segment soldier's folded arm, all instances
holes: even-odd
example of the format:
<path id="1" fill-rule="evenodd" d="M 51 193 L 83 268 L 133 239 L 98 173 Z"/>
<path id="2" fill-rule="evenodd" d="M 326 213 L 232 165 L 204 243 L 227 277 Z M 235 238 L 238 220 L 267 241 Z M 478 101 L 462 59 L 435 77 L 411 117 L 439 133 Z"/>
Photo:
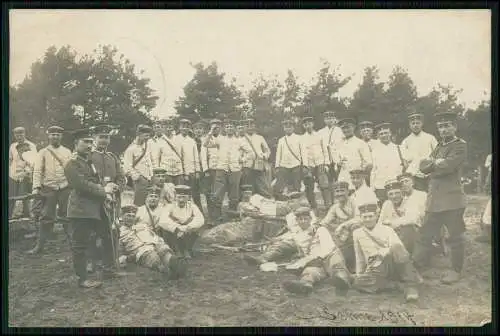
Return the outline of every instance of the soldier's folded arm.
<path id="1" fill-rule="evenodd" d="M 212 135 L 213 134 L 209 134 L 203 143 L 203 146 L 207 148 L 216 148 L 218 146 L 218 142 L 217 141 Z"/>
<path id="2" fill-rule="evenodd" d="M 355 271 L 356 275 L 360 275 L 365 271 L 366 267 L 366 265 L 363 253 L 360 244 L 360 231 L 356 230 L 353 233 L 353 240 L 355 256 Z"/>
<path id="3" fill-rule="evenodd" d="M 77 191 L 101 198 L 106 198 L 106 193 L 104 187 L 99 184 L 88 181 L 78 170 L 78 166 L 72 161 L 69 161 L 66 165 L 64 169 L 66 177 L 71 188 L 76 189 Z"/>
<path id="4" fill-rule="evenodd" d="M 433 166 L 433 169 L 431 173 L 434 176 L 441 176 L 450 174 L 455 172 L 467 159 L 467 144 L 463 141 L 458 141 L 453 147 L 449 155 L 442 160 L 436 160 Z"/>
<path id="5" fill-rule="evenodd" d="M 187 229 L 190 231 L 194 231 L 200 228 L 204 225 L 204 219 L 203 215 L 197 206 L 193 205 L 194 218 L 193 219 L 188 225 L 187 223 Z"/>
<path id="6" fill-rule="evenodd" d="M 170 213 L 169 208 L 170 210 L 170 206 L 166 207 L 160 215 L 158 219 L 158 226 L 165 230 L 169 232 L 174 233 L 176 232 L 176 229 L 180 228 L 180 225 L 171 219 L 170 219 L 168 214 Z"/>

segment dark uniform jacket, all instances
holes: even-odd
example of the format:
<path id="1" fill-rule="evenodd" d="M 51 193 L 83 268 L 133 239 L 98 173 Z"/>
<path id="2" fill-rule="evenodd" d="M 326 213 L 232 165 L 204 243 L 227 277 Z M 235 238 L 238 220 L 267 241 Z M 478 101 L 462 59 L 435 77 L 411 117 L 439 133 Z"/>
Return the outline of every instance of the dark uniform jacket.
<path id="1" fill-rule="evenodd" d="M 71 189 L 72 189 L 68 200 L 68 206 L 67 217 L 72 218 L 105 219 L 101 217 L 106 196 L 106 194 L 94 165 L 88 160 L 75 153 L 72 158 L 68 162 L 65 167 L 65 174 Z"/>
<path id="2" fill-rule="evenodd" d="M 422 161 L 420 168 L 423 173 L 430 173 L 429 187 L 426 208 L 426 212 L 437 212 L 465 208 L 466 206 L 466 198 L 461 181 L 462 173 L 462 167 L 467 159 L 467 143 L 460 138 L 456 138 L 448 143 L 439 143 L 431 155 L 433 161 L 426 164 Z M 442 159 L 445 160 L 437 164 L 436 159 Z"/>
<path id="3" fill-rule="evenodd" d="M 94 165 L 98 173 L 103 184 L 106 177 L 110 177 L 110 182 L 117 184 L 120 188 L 122 192 L 126 184 L 126 178 L 122 168 L 121 163 L 117 156 L 110 152 L 106 152 L 92 151 L 90 155 L 90 159 Z"/>

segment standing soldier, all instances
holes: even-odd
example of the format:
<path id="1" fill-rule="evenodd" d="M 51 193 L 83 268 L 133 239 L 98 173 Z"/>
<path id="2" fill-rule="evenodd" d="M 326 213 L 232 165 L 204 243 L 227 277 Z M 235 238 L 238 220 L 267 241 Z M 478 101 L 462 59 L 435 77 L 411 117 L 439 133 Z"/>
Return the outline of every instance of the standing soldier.
<path id="1" fill-rule="evenodd" d="M 414 112 L 408 116 L 411 134 L 402 141 L 401 146 L 403 156 L 408 164 L 406 171 L 414 176 L 414 186 L 416 190 L 427 192 L 428 186 L 428 176 L 422 173 L 419 167 L 420 161 L 430 156 L 430 154 L 434 151 L 438 144 L 436 138 L 432 135 L 423 131 L 422 129 L 423 125 L 423 114 Z"/>
<path id="2" fill-rule="evenodd" d="M 179 127 L 180 133 L 178 136 L 180 148 L 180 152 L 184 173 L 184 183 L 190 186 L 193 201 L 201 211 L 203 209 L 201 205 L 200 191 L 198 187 L 198 182 L 200 178 L 200 159 L 196 143 L 194 139 L 188 135 L 191 128 L 191 121 L 187 119 L 181 119 L 179 122 Z"/>
<path id="3" fill-rule="evenodd" d="M 325 156 L 320 136 L 313 129 L 313 117 L 304 117 L 303 120 L 304 133 L 301 137 L 301 143 L 303 154 L 303 182 L 305 186 L 306 196 L 313 211 L 317 212 L 317 204 L 314 192 L 315 181 L 317 182 L 322 194 L 324 204 L 327 210 L 331 206 L 333 201 L 332 196 L 331 189 L 329 186 Z"/>
<path id="4" fill-rule="evenodd" d="M 338 123 L 344 135 L 343 139 L 335 151 L 335 154 L 339 167 L 338 181 L 348 181 L 350 190 L 354 189 L 351 181 L 350 174 L 352 170 L 362 169 L 366 172 L 370 171 L 372 167 L 372 162 L 370 150 L 367 143 L 355 136 L 354 132 L 356 123 L 353 118 L 340 119 Z"/>
<path id="5" fill-rule="evenodd" d="M 206 124 L 203 120 L 199 120 L 193 124 L 193 138 L 195 142 L 198 156 L 199 160 L 198 161 L 198 167 L 199 175 L 196 181 L 196 185 L 194 188 L 200 195 L 200 203 L 199 208 L 203 213 L 203 208 L 201 202 L 201 194 L 205 195 L 206 199 L 208 199 L 208 193 L 206 193 L 206 189 L 204 187 L 204 171 L 202 163 L 202 144 L 206 131 Z"/>
<path id="6" fill-rule="evenodd" d="M 61 141 L 64 130 L 62 127 L 52 126 L 47 129 L 49 144 L 46 148 L 41 149 L 35 162 L 33 173 L 33 189 L 32 193 L 41 197 L 41 206 L 42 206 L 38 237 L 36 245 L 32 250 L 28 251 L 29 254 L 38 254 L 43 250 L 49 234 L 53 231 L 54 224 L 56 219 L 56 208 L 58 220 L 62 222 L 67 235 L 68 233 L 67 220 L 66 216 L 67 212 L 67 202 L 70 190 L 69 191 L 68 182 L 64 173 L 64 167 L 71 157 L 71 151 L 67 148 L 61 145 Z"/>
<path id="7" fill-rule="evenodd" d="M 294 121 L 290 119 L 286 119 L 282 122 L 285 135 L 278 140 L 275 162 L 276 174 L 276 182 L 274 186 L 274 197 L 281 200 L 284 187 L 286 186 L 289 192 L 299 192 L 300 188 L 301 180 L 302 154 L 302 148 L 300 142 L 300 136 L 294 133 Z"/>
<path id="8" fill-rule="evenodd" d="M 213 212 L 214 206 L 213 189 L 215 181 L 215 174 L 219 159 L 219 149 L 217 146 L 207 147 L 207 145 L 218 142 L 218 139 L 223 137 L 220 133 L 221 129 L 221 121 L 217 119 L 210 120 L 210 129 L 207 135 L 202 138 L 202 145 L 200 153 L 200 158 L 202 169 L 204 176 L 202 177 L 203 181 L 203 189 L 206 196 L 208 217 L 210 222 L 214 222 L 217 218 L 214 217 Z"/>
<path id="9" fill-rule="evenodd" d="M 333 201 L 333 186 L 337 179 L 336 172 L 337 172 L 336 165 L 333 154 L 333 150 L 342 140 L 343 134 L 340 128 L 336 124 L 336 117 L 334 111 L 326 111 L 323 115 L 326 126 L 317 132 L 321 139 L 323 149 L 322 150 L 325 154 L 325 161 L 327 162 L 328 168 L 327 170 L 329 183 L 331 192 L 331 198 Z"/>
<path id="10" fill-rule="evenodd" d="M 174 134 L 174 127 L 172 121 L 166 121 L 163 129 L 165 133 L 157 140 L 158 144 L 155 149 L 154 155 L 154 166 L 165 169 L 166 173 L 166 183 L 172 183 L 176 185 L 183 183 L 184 175 L 184 168 L 181 153 L 181 146 L 179 136 Z"/>
<path id="11" fill-rule="evenodd" d="M 148 186 L 153 175 L 154 161 L 154 157 L 153 153 L 154 149 L 153 142 L 148 139 L 152 131 L 151 127 L 144 125 L 138 125 L 136 133 L 136 138 L 125 151 L 124 156 L 124 173 L 132 180 L 132 184 L 135 192 L 135 198 L 134 202 L 138 206 L 144 205 Z"/>
<path id="12" fill-rule="evenodd" d="M 425 219 L 415 246 L 414 261 L 418 268 L 422 269 L 428 265 L 433 248 L 432 243 L 435 238 L 440 236 L 442 225 L 445 225 L 449 234 L 448 244 L 450 249 L 452 269 L 441 279 L 443 283 L 450 284 L 459 281 L 464 262 L 464 234 L 466 229 L 463 217 L 466 205 L 466 198 L 461 182 L 462 168 L 467 158 L 467 143 L 456 136 L 457 126 L 457 117 L 455 113 L 445 112 L 436 114 L 438 131 L 441 141 L 428 159 L 421 160 L 420 169 L 424 174 L 430 174 L 429 187 L 427 198 Z"/>
<path id="13" fill-rule="evenodd" d="M 127 181 L 121 165 L 120 159 L 114 154 L 107 150 L 110 144 L 112 129 L 111 125 L 98 125 L 90 128 L 90 132 L 94 138 L 94 147 L 89 156 L 95 167 L 103 187 L 109 182 L 114 183 L 119 187 L 113 196 L 116 201 L 114 205 L 117 216 L 121 207 L 120 202 L 120 194 L 125 188 Z M 95 265 L 94 263 L 102 258 L 97 252 L 101 250 L 97 248 L 97 237 L 95 234 L 91 236 L 90 251 L 93 259 L 89 266 L 89 270 L 92 271 Z M 114 232 L 116 242 L 119 238 L 118 232 Z"/>
<path id="14" fill-rule="evenodd" d="M 32 190 L 32 175 L 33 167 L 23 158 L 22 154 L 18 151 L 16 146 L 23 144 L 29 145 L 29 150 L 36 153 L 37 151 L 36 145 L 26 139 L 26 132 L 24 127 L 17 127 L 13 129 L 13 133 L 15 141 L 10 145 L 9 152 L 9 192 L 10 196 L 22 196 Z M 26 199 L 23 203 L 23 212 L 22 217 L 29 217 L 29 203 Z M 9 201 L 9 219 L 12 215 L 12 212 L 16 201 Z"/>
<path id="15" fill-rule="evenodd" d="M 234 122 L 230 120 L 226 120 L 224 124 L 226 135 L 223 137 L 209 137 L 206 144 L 207 148 L 218 148 L 218 161 L 216 167 L 215 180 L 212 193 L 214 200 L 213 218 L 216 220 L 221 220 L 222 205 L 226 191 L 228 192 L 229 202 L 229 210 L 236 214 L 239 201 L 239 189 L 242 171 L 242 164 L 244 156 L 249 150 L 241 138 L 235 138 L 235 131 Z"/>
<path id="16" fill-rule="evenodd" d="M 246 129 L 247 124 L 245 123 L 248 122 L 244 119 L 240 119 L 236 124 L 236 128 L 235 137 L 238 138 L 242 138 L 245 134 L 247 130 Z"/>
<path id="17" fill-rule="evenodd" d="M 371 121 L 365 120 L 360 122 L 359 122 L 358 126 L 360 134 L 361 139 L 367 143 L 371 154 L 372 152 L 373 154 L 373 150 L 374 146 L 378 143 L 378 140 L 373 138 L 374 135 L 373 124 Z M 367 171 L 367 180 L 366 182 L 368 186 L 371 186 L 371 181 L 370 179 L 371 175 L 371 171 Z"/>
<path id="18" fill-rule="evenodd" d="M 246 156 L 243 165 L 243 174 L 242 183 L 253 186 L 254 193 L 259 194 L 266 198 L 272 198 L 270 182 L 268 173 L 270 168 L 267 160 L 269 159 L 270 151 L 269 147 L 263 136 L 256 133 L 255 119 L 247 119 L 246 131 L 247 133 L 242 136 L 243 140 L 251 150 Z"/>
<path id="19" fill-rule="evenodd" d="M 117 184 L 110 182 L 103 186 L 94 163 L 90 159 L 90 153 L 92 148 L 93 140 L 90 131 L 86 129 L 75 132 L 75 153 L 65 166 L 65 174 L 71 190 L 68 200 L 68 211 L 67 216 L 70 220 L 72 225 L 72 240 L 71 247 L 73 254 L 73 262 L 79 286 L 85 288 L 98 288 L 102 283 L 87 279 L 87 250 L 89 246 L 89 239 L 93 231 L 102 239 L 104 252 L 103 257 L 103 279 L 113 278 L 122 274 L 116 272 L 116 259 L 113 240 L 111 233 L 111 226 L 105 208 L 105 202 L 110 201 L 115 193 L 119 188 Z"/>
<path id="20" fill-rule="evenodd" d="M 391 123 L 381 123 L 376 126 L 375 129 L 377 133 L 379 143 L 372 150 L 372 154 L 373 164 L 371 174 L 371 186 L 378 198 L 381 206 L 387 199 L 387 193 L 385 187 L 386 180 L 395 180 L 402 173 L 404 164 L 399 147 L 391 141 Z"/>

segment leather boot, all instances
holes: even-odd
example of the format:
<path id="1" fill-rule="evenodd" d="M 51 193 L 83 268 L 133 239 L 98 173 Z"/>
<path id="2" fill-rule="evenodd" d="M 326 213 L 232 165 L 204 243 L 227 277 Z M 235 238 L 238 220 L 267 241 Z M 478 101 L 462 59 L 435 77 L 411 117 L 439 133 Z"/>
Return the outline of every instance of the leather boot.
<path id="1" fill-rule="evenodd" d="M 172 255 L 168 263 L 169 271 L 169 278 L 174 279 L 178 279 L 185 276 L 187 272 L 187 264 L 186 259 L 177 257 L 178 256 Z"/>
<path id="2" fill-rule="evenodd" d="M 37 242 L 34 248 L 28 251 L 27 250 L 27 254 L 34 255 L 34 254 L 38 254 L 42 252 L 45 246 L 45 244 L 48 238 L 48 227 L 50 227 L 47 223 L 42 221 L 39 225 L 38 235 Z"/>
<path id="3" fill-rule="evenodd" d="M 324 206 L 327 211 L 329 210 L 332 205 L 333 201 L 332 200 L 332 194 L 331 190 L 327 189 L 325 189 L 321 190 Z"/>

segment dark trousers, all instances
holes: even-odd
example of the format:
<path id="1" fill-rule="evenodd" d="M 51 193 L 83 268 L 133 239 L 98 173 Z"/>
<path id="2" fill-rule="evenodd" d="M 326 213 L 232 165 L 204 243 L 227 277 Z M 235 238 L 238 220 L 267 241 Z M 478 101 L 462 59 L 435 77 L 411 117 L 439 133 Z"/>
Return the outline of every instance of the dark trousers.
<path id="1" fill-rule="evenodd" d="M 266 198 L 272 198 L 272 193 L 269 179 L 269 175 L 266 171 L 261 171 L 249 168 L 243 168 L 241 183 L 243 185 L 253 185 L 253 192 L 262 196 Z"/>
<path id="2" fill-rule="evenodd" d="M 305 188 L 306 197 L 312 209 L 317 209 L 317 204 L 314 192 L 314 185 L 317 180 L 323 198 L 324 204 L 328 209 L 332 205 L 333 197 L 332 188 L 330 188 L 327 173 L 327 165 L 319 165 L 315 167 L 304 167 L 303 181 Z"/>
<path id="3" fill-rule="evenodd" d="M 145 178 L 146 177 L 140 176 L 138 180 L 134 181 L 133 186 L 134 184 L 134 190 L 135 194 L 134 199 L 134 204 L 139 207 L 145 204 L 145 202 L 148 192 L 148 188 L 150 185 L 150 181 Z"/>
<path id="4" fill-rule="evenodd" d="M 184 177 L 183 175 L 179 175 L 173 176 L 167 175 L 166 178 L 165 183 L 171 183 L 175 185 L 180 185 L 185 183 L 184 181 Z"/>
<path id="5" fill-rule="evenodd" d="M 10 178 L 9 179 L 8 194 L 13 197 L 26 195 L 32 193 L 32 180 L 28 177 L 20 181 L 16 181 Z M 22 217 L 30 217 L 30 209 L 28 200 L 23 200 L 23 210 Z M 8 211 L 9 219 L 12 215 L 12 213 L 16 201 L 9 200 L 8 205 Z"/>
<path id="6" fill-rule="evenodd" d="M 215 170 L 215 181 L 213 187 L 212 193 L 214 209 L 213 214 L 214 218 L 220 218 L 222 214 L 222 205 L 226 191 L 228 192 L 229 202 L 229 206 L 230 210 L 236 211 L 238 203 L 239 203 L 240 185 L 241 176 L 242 172 L 240 171 L 227 172 L 223 170 Z"/>
<path id="7" fill-rule="evenodd" d="M 193 201 L 197 206 L 202 213 L 203 209 L 201 201 L 201 188 L 200 184 L 202 180 L 198 178 L 197 179 L 195 174 L 194 173 L 189 175 L 189 179 L 187 183 L 191 188 L 191 192 Z"/>
<path id="8" fill-rule="evenodd" d="M 83 218 L 72 218 L 70 219 L 72 226 L 72 242 L 71 246 L 73 257 L 73 263 L 76 274 L 81 282 L 87 279 L 87 266 L 88 258 L 87 251 L 89 247 L 95 248 L 95 246 L 91 246 L 91 236 L 94 231 L 97 237 L 100 237 L 102 242 L 103 256 L 102 254 L 103 268 L 106 270 L 113 270 L 115 267 L 115 262 L 113 252 L 113 246 L 111 238 L 111 233 L 109 224 L 106 220 L 102 220 Z M 103 213 L 100 218 L 106 218 Z M 114 243 L 119 244 L 116 240 Z"/>
<path id="9" fill-rule="evenodd" d="M 425 216 L 424 223 L 420 229 L 420 233 L 417 237 L 414 248 L 413 259 L 417 268 L 422 269 L 428 266 L 433 250 L 433 240 L 438 239 L 441 235 L 442 226 L 445 225 L 449 234 L 448 244 L 451 254 L 451 260 L 452 268 L 457 272 L 461 272 L 464 262 L 464 232 L 466 231 L 465 224 L 463 217 L 465 209 L 462 208 L 438 212 L 427 212 Z"/>
<path id="10" fill-rule="evenodd" d="M 415 225 L 409 224 L 411 225 L 405 225 L 397 227 L 395 230 L 406 249 L 410 254 L 412 254 L 414 250 L 415 241 L 418 237 L 419 233 L 417 226 Z"/>
<path id="11" fill-rule="evenodd" d="M 198 233 L 194 232 L 188 233 L 183 236 L 179 238 L 174 234 L 170 232 L 164 231 L 162 233 L 162 237 L 169 247 L 177 254 L 181 254 L 187 251 L 191 252 L 196 241 L 198 237 Z"/>
<path id="12" fill-rule="evenodd" d="M 68 221 L 66 217 L 67 211 L 67 204 L 70 192 L 70 188 L 68 187 L 57 190 L 42 186 L 40 193 L 41 209 L 39 219 L 39 230 L 38 243 L 40 247 L 43 247 L 50 233 L 52 232 L 56 219 L 62 223 L 66 234 L 69 235 L 68 226 Z"/>
<path id="13" fill-rule="evenodd" d="M 283 191 L 286 186 L 289 192 L 296 192 L 300 191 L 301 183 L 301 166 L 291 168 L 286 168 L 280 167 L 276 169 L 276 181 L 273 189 L 274 195 L 278 200 L 282 198 Z"/>
<path id="14" fill-rule="evenodd" d="M 428 178 L 422 178 L 414 176 L 413 178 L 414 184 L 414 189 L 417 190 L 421 191 L 428 192 L 428 186 L 429 182 Z"/>
<path id="15" fill-rule="evenodd" d="M 385 189 L 375 189 L 375 191 L 374 191 L 379 201 L 379 206 L 382 206 L 385 201 L 387 200 L 387 193 Z"/>
<path id="16" fill-rule="evenodd" d="M 215 177 L 215 170 L 209 168 L 204 174 L 201 179 L 200 190 L 206 197 L 208 219 L 212 221 L 218 219 L 213 216 L 214 205 L 214 201 L 212 191 L 214 187 Z"/>

